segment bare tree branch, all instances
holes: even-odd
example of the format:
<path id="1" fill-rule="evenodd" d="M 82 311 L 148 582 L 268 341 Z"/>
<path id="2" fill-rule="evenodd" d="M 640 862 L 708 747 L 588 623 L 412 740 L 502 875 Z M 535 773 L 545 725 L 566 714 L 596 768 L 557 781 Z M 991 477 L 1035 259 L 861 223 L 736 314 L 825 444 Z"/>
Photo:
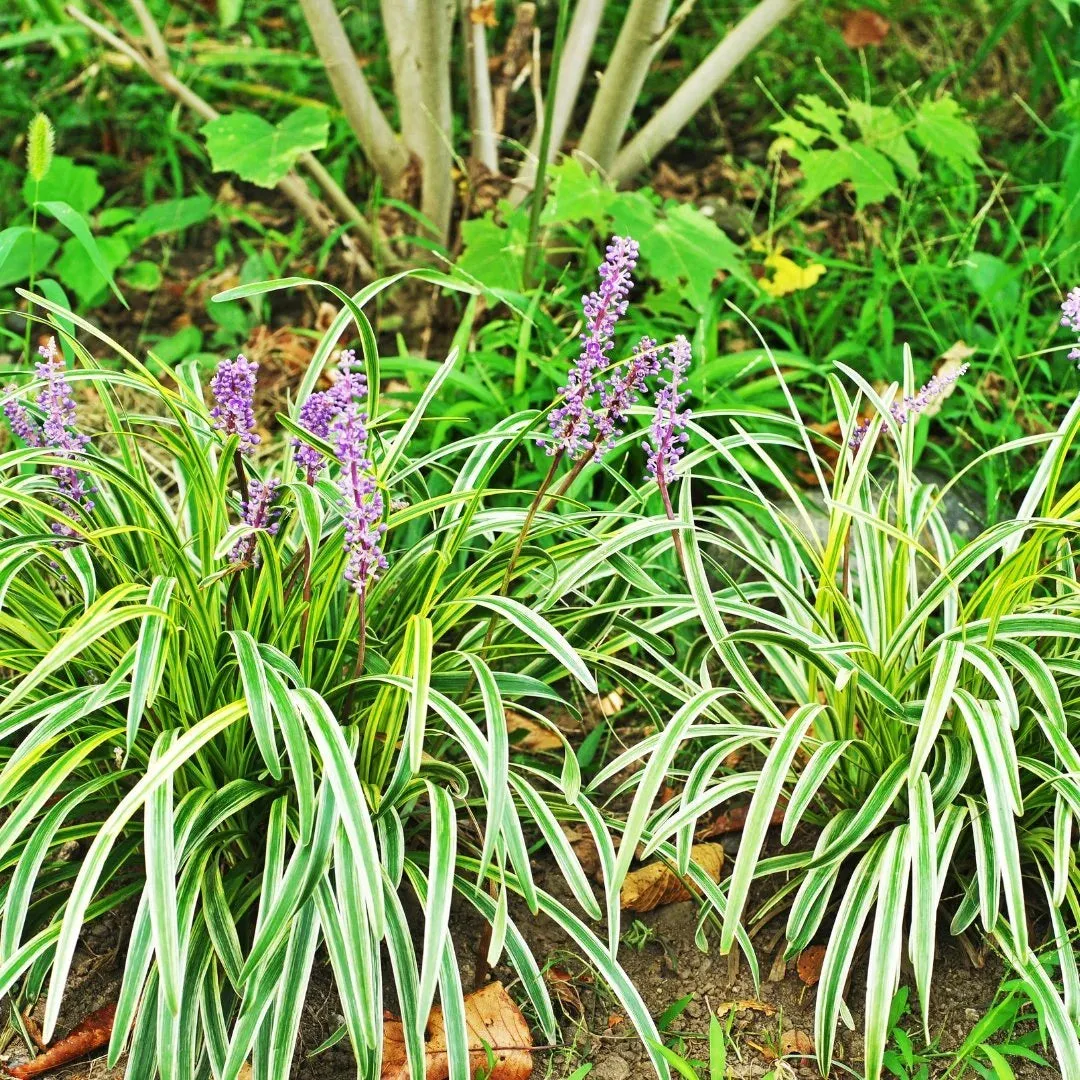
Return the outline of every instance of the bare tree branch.
<path id="1" fill-rule="evenodd" d="M 385 185 L 392 190 L 409 164 L 408 152 L 381 111 L 358 65 L 342 23 L 332 0 L 299 0 L 318 52 L 342 109 L 364 152 Z"/>
<path id="2" fill-rule="evenodd" d="M 580 0 L 575 8 L 564 48 L 558 83 L 553 92 L 548 90 L 548 107 L 553 109 L 552 130 L 549 157 L 549 161 L 563 144 L 590 60 L 600 23 L 607 0 Z M 519 204 L 532 189 L 535 183 L 540 149 L 541 133 L 539 122 L 531 140 L 528 154 L 519 171 L 510 194 L 510 201 L 515 205 Z"/>
<path id="3" fill-rule="evenodd" d="M 671 0 L 632 0 L 588 118 L 578 149 L 582 156 L 606 171 L 612 166 L 628 126 L 633 109 L 664 31 Z"/>
<path id="4" fill-rule="evenodd" d="M 203 119 L 210 121 L 221 115 L 193 90 L 177 79 L 170 69 L 152 61 L 146 55 L 74 5 L 69 5 L 66 10 L 68 15 L 86 27 L 93 35 L 130 60 L 147 75 Z M 311 195 L 304 181 L 294 173 L 290 173 L 276 185 L 323 236 L 329 235 L 337 225 L 325 206 Z"/>
<path id="5" fill-rule="evenodd" d="M 472 13 L 480 8 L 482 0 L 460 0 L 466 48 L 466 57 L 469 79 L 469 95 L 472 157 L 492 173 L 497 172 L 499 167 L 494 118 L 494 109 L 488 59 L 486 27 L 482 20 L 475 20 Z"/>
<path id="6" fill-rule="evenodd" d="M 171 67 L 167 46 L 163 34 L 145 4 L 143 0 L 129 0 L 146 40 L 151 55 L 154 60 L 166 67 Z"/>
<path id="7" fill-rule="evenodd" d="M 610 169 L 611 178 L 617 183 L 625 183 L 638 171 L 647 166 L 721 86 L 740 63 L 779 23 L 799 7 L 801 0 L 762 0 L 733 28 L 617 155 Z"/>

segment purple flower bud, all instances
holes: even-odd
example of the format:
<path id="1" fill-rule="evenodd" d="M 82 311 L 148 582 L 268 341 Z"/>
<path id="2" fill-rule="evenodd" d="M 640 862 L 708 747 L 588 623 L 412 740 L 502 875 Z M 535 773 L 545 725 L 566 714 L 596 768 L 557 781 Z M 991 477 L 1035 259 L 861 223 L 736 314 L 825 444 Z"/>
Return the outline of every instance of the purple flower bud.
<path id="1" fill-rule="evenodd" d="M 549 420 L 552 438 L 547 444 L 548 454 L 563 452 L 574 458 L 580 455 L 592 440 L 592 431 L 596 418 L 592 403 L 596 387 L 596 373 L 608 364 L 608 353 L 613 346 L 613 334 L 616 323 L 628 307 L 627 297 L 632 285 L 631 273 L 638 259 L 638 244 L 630 238 L 613 237 L 599 271 L 601 282 L 598 290 L 584 297 L 582 301 L 587 330 L 581 335 L 582 349 L 575 365 L 569 372 L 566 384 L 559 389 L 564 402 L 550 414 Z"/>
<path id="2" fill-rule="evenodd" d="M 249 456 L 261 439 L 255 432 L 254 397 L 258 364 L 247 360 L 243 355 L 238 355 L 235 360 L 223 360 L 219 365 L 210 385 L 216 403 L 210 413 L 216 429 L 227 435 L 237 434 L 240 438 L 239 448 L 241 453 Z"/>
<path id="3" fill-rule="evenodd" d="M 242 504 L 242 522 L 253 529 L 260 530 L 271 536 L 276 535 L 280 524 L 277 520 L 282 508 L 272 506 L 281 483 L 276 478 L 263 482 L 254 478 L 249 485 L 248 498 Z M 230 562 L 237 564 L 248 564 L 257 566 L 259 562 L 255 533 L 248 533 L 235 544 L 229 555 Z"/>
<path id="4" fill-rule="evenodd" d="M 596 418 L 596 431 L 597 459 L 609 449 L 616 435 L 621 429 L 631 408 L 646 388 L 646 380 L 660 371 L 659 350 L 655 341 L 647 337 L 643 337 L 629 360 L 615 369 L 601 391 L 601 409 Z"/>
<path id="5" fill-rule="evenodd" d="M 898 425 L 902 426 L 923 411 L 934 401 L 943 395 L 947 388 L 959 380 L 969 370 L 969 365 L 965 363 L 955 370 L 943 376 L 935 375 L 913 396 L 907 396 L 890 404 L 890 413 Z M 854 430 L 849 444 L 852 450 L 858 450 L 869 431 L 872 421 L 868 420 Z"/>
<path id="6" fill-rule="evenodd" d="M 367 585 L 388 565 L 379 544 L 387 526 L 382 522 L 384 502 L 373 475 L 373 465 L 367 454 L 367 416 L 356 401 L 350 401 L 331 425 L 331 431 L 342 466 L 342 472 L 338 484 L 345 527 L 344 547 L 347 554 L 345 577 L 361 597 L 365 597 Z"/>
<path id="7" fill-rule="evenodd" d="M 341 411 L 356 398 L 365 398 L 367 393 L 367 379 L 365 373 L 353 370 L 356 364 L 354 350 L 343 350 L 339 359 L 336 379 L 329 390 L 312 393 L 301 407 L 298 418 L 300 425 L 313 435 L 324 440 L 329 437 L 331 424 Z M 292 442 L 297 464 L 304 470 L 306 483 L 313 484 L 326 464 L 325 456 L 317 449 L 305 443 L 300 438 L 294 438 Z"/>
<path id="8" fill-rule="evenodd" d="M 689 409 L 680 408 L 687 395 L 680 386 L 689 368 L 692 356 L 690 342 L 680 334 L 672 344 L 663 367 L 671 373 L 669 381 L 662 385 L 656 396 L 656 406 L 649 442 L 642 444 L 648 452 L 647 473 L 663 486 L 677 478 L 678 464 L 689 437 L 684 429 L 690 417 Z"/>

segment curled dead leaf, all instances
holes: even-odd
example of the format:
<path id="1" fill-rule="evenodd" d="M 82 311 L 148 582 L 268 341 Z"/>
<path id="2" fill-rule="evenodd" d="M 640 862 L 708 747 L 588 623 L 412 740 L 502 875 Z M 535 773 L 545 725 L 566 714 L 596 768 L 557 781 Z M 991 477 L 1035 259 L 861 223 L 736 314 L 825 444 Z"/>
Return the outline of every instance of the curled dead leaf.
<path id="1" fill-rule="evenodd" d="M 820 980 L 822 968 L 827 948 L 823 945 L 812 945 L 802 950 L 797 961 L 797 972 L 802 982 L 809 987 L 813 986 Z"/>
<path id="2" fill-rule="evenodd" d="M 781 1034 L 779 1048 L 781 1057 L 789 1057 L 793 1056 L 805 1058 L 814 1056 L 815 1048 L 812 1040 L 806 1032 L 800 1029 L 789 1029 Z"/>
<path id="3" fill-rule="evenodd" d="M 584 1007 L 570 972 L 561 967 L 550 967 L 545 974 L 545 978 L 551 991 L 552 996 L 572 1015 L 579 1017 L 584 1014 Z"/>
<path id="4" fill-rule="evenodd" d="M 755 999 L 745 999 L 722 1003 L 717 1007 L 716 1014 L 718 1018 L 722 1019 L 730 1013 L 737 1013 L 745 1011 L 758 1012 L 766 1016 L 772 1016 L 777 1012 L 776 1007 L 768 1003 Z"/>
<path id="5" fill-rule="evenodd" d="M 629 873 L 623 883 L 620 896 L 621 908 L 640 913 L 649 911 L 658 906 L 691 899 L 691 892 L 671 867 L 663 862 L 656 862 Z M 705 871 L 715 881 L 719 881 L 725 855 L 722 845 L 708 843 L 694 845 L 691 851 L 691 860 Z"/>
<path id="6" fill-rule="evenodd" d="M 557 751 L 563 749 L 563 742 L 559 735 L 533 719 L 517 712 L 507 709 L 505 715 L 508 731 L 510 735 L 512 748 L 533 753 L 539 753 Z"/>
<path id="7" fill-rule="evenodd" d="M 844 19 L 842 31 L 843 40 L 850 48 L 858 48 L 880 45 L 885 39 L 890 29 L 890 22 L 874 10 L 862 8 L 848 12 Z"/>
<path id="8" fill-rule="evenodd" d="M 700 840 L 709 839 L 713 837 L 743 831 L 750 806 L 740 806 L 719 814 L 709 822 L 703 824 L 696 833 L 696 838 Z M 779 825 L 783 823 L 785 810 L 782 805 L 774 810 L 770 820 L 770 825 Z"/>
<path id="9" fill-rule="evenodd" d="M 116 1009 L 116 1004 L 111 1004 L 85 1017 L 66 1037 L 55 1042 L 49 1049 L 32 1060 L 14 1068 L 7 1070 L 7 1074 L 17 1080 L 29 1080 L 86 1056 L 108 1044 L 111 1036 Z"/>
<path id="10" fill-rule="evenodd" d="M 493 28 L 497 26 L 497 20 L 495 8 L 495 0 L 474 0 L 469 10 L 469 19 L 471 23 Z"/>
<path id="11" fill-rule="evenodd" d="M 470 1070 L 473 1076 L 484 1075 L 489 1080 L 527 1080 L 532 1070 L 532 1037 L 524 1017 L 501 983 L 493 982 L 466 996 L 464 1003 L 470 1053 Z M 449 1070 L 443 1013 L 438 1005 L 430 1013 L 426 1030 L 425 1061 L 425 1080 L 448 1080 Z M 381 1080 L 408 1080 L 409 1070 L 401 1021 L 388 1016 L 384 1021 L 384 1050 Z M 494 1060 L 494 1066 L 489 1063 L 489 1051 Z"/>

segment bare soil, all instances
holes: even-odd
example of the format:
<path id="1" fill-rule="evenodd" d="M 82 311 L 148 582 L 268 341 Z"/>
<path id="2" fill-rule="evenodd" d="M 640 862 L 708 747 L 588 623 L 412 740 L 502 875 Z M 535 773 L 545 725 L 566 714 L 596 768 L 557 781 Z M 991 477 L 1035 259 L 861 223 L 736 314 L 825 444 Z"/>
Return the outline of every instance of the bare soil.
<path id="1" fill-rule="evenodd" d="M 728 1052 L 729 1080 L 763 1080 L 772 1071 L 776 1080 L 820 1077 L 811 1059 L 783 1053 L 795 1045 L 806 1051 L 813 1036 L 816 989 L 804 986 L 793 965 L 782 963 L 781 917 L 754 936 L 763 979 L 756 991 L 746 962 L 714 952 L 701 953 L 694 944 L 698 905 L 688 901 L 669 905 L 625 921 L 621 960 L 655 1018 L 689 994 L 693 998 L 666 1030 L 685 1039 L 687 1057 L 707 1060 L 706 1034 L 711 1011 L 731 1022 Z M 520 903 L 511 913 L 548 978 L 561 1028 L 559 1044 L 537 1051 L 534 1075 L 562 1078 L 588 1062 L 592 1080 L 620 1080 L 652 1074 L 647 1057 L 617 1001 L 586 963 L 578 945 L 545 917 L 533 918 Z M 995 956 L 966 950 L 947 937 L 939 943 L 931 1011 L 931 1029 L 941 1051 L 957 1048 L 992 1004 L 1004 973 Z M 63 1033 L 91 1012 L 117 999 L 131 914 L 111 915 L 86 929 L 69 984 L 59 1031 Z M 316 1057 L 308 1056 L 343 1022 L 329 966 L 319 961 L 313 974 L 291 1080 L 352 1080 L 357 1073 L 346 1039 Z M 856 1030 L 838 1032 L 834 1076 L 862 1076 L 862 974 L 866 949 L 856 959 L 856 975 L 849 993 Z M 476 950 L 482 931 L 481 920 L 470 907 L 454 911 L 450 925 L 467 991 L 473 984 Z M 48 1074 L 58 1080 L 122 1080 L 124 1069 L 108 1070 L 102 1057 L 73 1064 Z M 1062 1080 L 1058 1070 L 1013 1059 L 1016 1080 Z M 555 895 L 566 896 L 556 867 L 541 862 L 536 867 L 537 883 Z M 26 1061 L 27 1050 L 16 1037 L 0 1054 L 0 1066 Z M 493 972 L 519 1001 L 524 1001 L 510 968 L 502 965 Z M 917 1023 L 910 1016 L 905 1023 L 918 1047 Z M 413 910 L 414 933 L 423 933 L 417 909 Z M 756 905 L 768 895 L 763 890 L 753 899 Z M 41 1002 L 30 1017 L 40 1020 Z"/>

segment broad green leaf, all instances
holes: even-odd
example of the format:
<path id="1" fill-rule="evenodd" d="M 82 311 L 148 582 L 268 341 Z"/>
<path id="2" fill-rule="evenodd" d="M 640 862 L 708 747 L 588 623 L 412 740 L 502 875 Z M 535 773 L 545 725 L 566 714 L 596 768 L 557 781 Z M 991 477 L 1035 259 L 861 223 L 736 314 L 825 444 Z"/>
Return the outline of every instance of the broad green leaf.
<path id="1" fill-rule="evenodd" d="M 202 131 L 214 171 L 233 171 L 242 179 L 262 187 L 272 187 L 287 174 L 301 154 L 326 146 L 329 128 L 327 111 L 313 106 L 304 106 L 293 111 L 275 126 L 253 113 L 235 111 L 218 117 L 203 126 Z"/>

